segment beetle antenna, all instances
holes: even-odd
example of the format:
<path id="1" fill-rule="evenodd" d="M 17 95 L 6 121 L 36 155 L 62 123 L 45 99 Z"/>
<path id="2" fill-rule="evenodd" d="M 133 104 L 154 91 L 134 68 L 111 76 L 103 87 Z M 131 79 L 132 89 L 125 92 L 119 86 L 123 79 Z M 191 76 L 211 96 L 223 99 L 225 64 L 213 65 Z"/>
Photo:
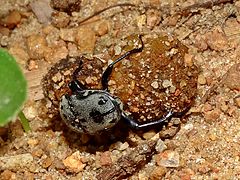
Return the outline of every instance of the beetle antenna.
<path id="1" fill-rule="evenodd" d="M 118 7 L 129 6 L 136 7 L 136 5 L 129 3 L 120 3 L 122 4 L 118 4 L 112 5 L 96 12 L 92 15 L 86 18 L 79 22 L 79 25 L 87 21 L 95 16 L 99 15 L 99 14 L 103 13 L 103 12 L 113 8 Z"/>
<path id="2" fill-rule="evenodd" d="M 137 36 L 139 37 L 141 44 L 141 46 L 139 47 L 137 47 L 129 51 L 128 51 L 124 54 L 111 63 L 110 63 L 106 69 L 103 73 L 102 78 L 102 87 L 104 90 L 108 90 L 108 84 L 109 76 L 111 75 L 113 68 L 114 65 L 119 62 L 123 59 L 132 54 L 135 53 L 141 52 L 144 46 L 143 43 L 141 36 L 142 35 Z"/>

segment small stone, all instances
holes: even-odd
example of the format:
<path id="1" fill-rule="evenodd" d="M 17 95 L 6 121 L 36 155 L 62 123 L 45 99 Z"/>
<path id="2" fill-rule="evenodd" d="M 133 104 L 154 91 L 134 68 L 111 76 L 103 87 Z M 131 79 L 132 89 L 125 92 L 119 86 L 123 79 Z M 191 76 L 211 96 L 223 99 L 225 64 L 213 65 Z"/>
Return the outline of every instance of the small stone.
<path id="1" fill-rule="evenodd" d="M 211 32 L 205 34 L 207 35 L 205 35 L 208 46 L 212 49 L 218 51 L 226 50 L 228 47 L 228 41 L 226 36 L 220 29 L 222 28 L 216 28 Z"/>
<path id="2" fill-rule="evenodd" d="M 188 53 L 187 52 L 184 56 L 184 61 L 186 66 L 191 67 L 193 65 L 193 61 L 192 58 L 193 60 L 193 55 L 192 55 Z"/>
<path id="3" fill-rule="evenodd" d="M 77 32 L 75 36 L 75 41 L 77 42 L 79 49 L 80 53 L 91 53 L 91 54 L 93 53 L 96 41 L 96 36 L 94 31 L 90 28 L 85 27 L 81 27 L 77 29 Z"/>
<path id="4" fill-rule="evenodd" d="M 30 71 L 38 69 L 38 65 L 36 61 L 34 60 L 30 60 L 28 64 L 28 70 Z"/>
<path id="5" fill-rule="evenodd" d="M 167 150 L 161 153 L 156 156 L 156 161 L 159 166 L 168 167 L 179 167 L 180 161 L 180 157 L 178 152 L 169 150 Z"/>
<path id="6" fill-rule="evenodd" d="M 210 103 L 205 103 L 202 108 L 202 112 L 204 112 L 204 113 L 212 110 L 213 109 L 212 105 L 208 104 Z"/>
<path id="7" fill-rule="evenodd" d="M 52 164 L 53 160 L 49 157 L 47 157 L 47 158 L 43 160 L 42 164 L 43 168 L 47 168 Z"/>
<path id="8" fill-rule="evenodd" d="M 79 52 L 77 46 L 73 43 L 68 43 L 68 49 L 70 58 L 71 57 L 75 57 L 79 55 Z"/>
<path id="9" fill-rule="evenodd" d="M 16 176 L 16 174 L 9 170 L 5 170 L 1 173 L 0 177 L 1 175 L 1 180 L 12 180 L 17 179 Z"/>
<path id="10" fill-rule="evenodd" d="M 176 89 L 176 87 L 175 86 L 171 86 L 169 89 L 170 94 L 171 93 L 175 93 Z"/>
<path id="11" fill-rule="evenodd" d="M 67 0 L 60 1 L 58 0 L 51 0 L 51 4 L 50 2 L 51 7 L 59 11 L 63 11 L 69 14 L 72 14 L 72 12 L 79 12 L 79 9 L 80 11 L 82 1 L 78 0 L 69 0 L 71 1 Z"/>
<path id="12" fill-rule="evenodd" d="M 102 36 L 108 33 L 109 29 L 109 25 L 107 21 L 103 21 L 99 23 L 95 26 L 95 31 L 98 36 Z"/>
<path id="13" fill-rule="evenodd" d="M 7 27 L 11 29 L 12 29 L 18 25 L 20 23 L 21 19 L 21 14 L 18 12 L 20 11 L 14 10 L 10 12 L 6 17 L 1 20 L 2 24 Z"/>
<path id="14" fill-rule="evenodd" d="M 161 16 L 159 12 L 161 11 L 148 10 L 146 14 L 147 14 L 146 20 L 147 22 L 147 26 L 151 29 L 158 24 L 159 24 Z"/>
<path id="15" fill-rule="evenodd" d="M 45 24 L 49 24 L 51 21 L 51 16 L 53 12 L 53 9 L 50 7 L 49 0 L 37 0 L 32 2 L 31 1 L 30 6 L 32 10 L 36 16 L 39 22 Z"/>
<path id="16" fill-rule="evenodd" d="M 240 75 L 240 63 L 236 63 L 238 64 L 235 64 L 230 68 L 226 74 L 226 78 L 223 81 L 224 85 L 225 85 L 229 88 L 233 90 L 237 90 L 240 91 L 240 77 L 239 79 Z"/>
<path id="17" fill-rule="evenodd" d="M 74 42 L 75 40 L 74 36 L 75 38 L 76 28 L 61 28 L 60 31 L 60 38 L 64 40 L 65 41 Z"/>
<path id="18" fill-rule="evenodd" d="M 29 139 L 28 142 L 27 142 L 30 147 L 34 147 L 40 142 L 36 139 Z"/>
<path id="19" fill-rule="evenodd" d="M 201 85 L 205 85 L 207 81 L 206 80 L 205 76 L 203 74 L 199 74 L 198 79 L 198 83 Z"/>
<path id="20" fill-rule="evenodd" d="M 45 38 L 46 37 L 44 37 L 40 35 L 32 35 L 27 38 L 27 45 L 26 43 L 27 47 L 29 56 L 33 59 L 40 59 L 44 57 L 45 55 L 45 54 L 47 47 L 47 42 Z"/>
<path id="21" fill-rule="evenodd" d="M 123 142 L 125 143 L 122 143 L 118 149 L 118 150 L 122 151 L 128 148 L 129 146 L 128 142 Z"/>
<path id="22" fill-rule="evenodd" d="M 46 61 L 50 62 L 51 63 L 55 63 L 59 61 L 60 59 L 64 59 L 66 58 L 68 54 L 68 50 L 66 46 L 66 43 L 62 40 L 61 40 L 57 42 L 50 47 L 52 48 L 49 48 L 49 51 L 45 51 L 45 55 L 44 56 Z"/>
<path id="23" fill-rule="evenodd" d="M 25 153 L 27 154 L 21 154 L 10 156 L 8 156 L 0 157 L 0 170 L 18 170 L 25 168 L 29 168 L 31 165 L 33 161 L 33 156 L 29 153 Z"/>
<path id="24" fill-rule="evenodd" d="M 172 86 L 172 82 L 169 80 L 164 80 L 162 84 L 163 88 L 167 88 Z"/>
<path id="25" fill-rule="evenodd" d="M 167 147 L 164 142 L 165 141 L 163 141 L 160 139 L 159 139 L 156 144 L 155 147 L 156 151 L 159 153 L 160 153 L 167 149 Z"/>
<path id="26" fill-rule="evenodd" d="M 70 21 L 70 17 L 66 14 L 68 13 L 60 12 L 56 12 L 52 13 L 52 24 L 57 27 L 59 28 L 63 28 L 68 26 L 67 25 L 69 24 Z"/>
<path id="27" fill-rule="evenodd" d="M 152 137 L 156 135 L 156 132 L 152 130 L 150 131 L 149 131 L 143 134 L 143 138 L 147 140 L 147 139 L 151 139 Z"/>
<path id="28" fill-rule="evenodd" d="M 101 153 L 100 158 L 100 165 L 103 166 L 108 166 L 112 164 L 111 153 L 112 152 L 107 151 L 103 153 Z"/>
<path id="29" fill-rule="evenodd" d="M 78 173 L 81 171 L 83 171 L 83 170 L 86 165 L 87 164 L 82 163 L 80 153 L 81 152 L 77 151 L 75 152 L 71 155 L 67 157 L 67 158 L 63 160 L 63 163 L 71 172 Z"/>
<path id="30" fill-rule="evenodd" d="M 151 173 L 149 177 L 150 180 L 154 180 L 161 179 L 163 178 L 167 171 L 167 168 L 165 167 L 164 167 L 159 166 L 155 167 L 153 171 Z"/>
<path id="31" fill-rule="evenodd" d="M 87 77 L 85 80 L 86 83 L 88 84 L 92 84 L 93 82 L 92 78 L 91 77 Z"/>
<path id="32" fill-rule="evenodd" d="M 26 118 L 31 120 L 35 118 L 38 114 L 38 110 L 33 106 L 27 106 L 26 109 L 25 107 L 23 111 L 26 117 Z"/>
<path id="33" fill-rule="evenodd" d="M 179 170 L 179 175 L 181 179 L 182 180 L 191 180 L 192 178 L 191 177 L 195 174 L 193 170 L 189 168 L 185 169 L 184 169 L 180 171 Z"/>
<path id="34" fill-rule="evenodd" d="M 176 26 L 177 23 L 179 19 L 179 16 L 175 15 L 176 16 L 170 16 L 164 19 L 163 24 L 166 24 L 168 26 Z"/>
<path id="35" fill-rule="evenodd" d="M 234 34 L 239 34 L 240 32 L 240 25 L 236 18 L 229 18 L 228 20 L 227 18 L 224 28 L 224 32 L 228 38 L 229 37 L 236 35 Z"/>
<path id="36" fill-rule="evenodd" d="M 195 45 L 200 51 L 204 51 L 207 50 L 208 46 L 207 42 L 206 41 L 205 37 L 203 37 L 203 36 L 198 34 L 195 38 Z"/>
<path id="37" fill-rule="evenodd" d="M 217 120 L 220 116 L 221 111 L 217 108 L 214 109 L 205 113 L 204 116 L 206 121 L 208 122 L 212 122 Z"/>
<path id="38" fill-rule="evenodd" d="M 44 151 L 43 150 L 39 148 L 40 149 L 36 149 L 32 151 L 32 156 L 36 157 L 40 157 L 39 158 L 43 155 Z"/>
<path id="39" fill-rule="evenodd" d="M 227 112 L 227 111 L 229 107 L 226 102 L 222 102 L 220 106 L 220 108 L 223 112 Z"/>
<path id="40" fill-rule="evenodd" d="M 0 25 L 0 34 L 2 34 L 4 36 L 9 36 L 10 32 L 11 31 L 7 28 Z"/>
<path id="41" fill-rule="evenodd" d="M 159 86 L 157 81 L 155 81 L 151 83 L 151 86 L 155 89 L 157 89 Z"/>
<path id="42" fill-rule="evenodd" d="M 137 17 L 137 25 L 139 28 L 140 29 L 144 28 L 143 27 L 146 23 L 146 15 L 141 15 Z"/>
<path id="43" fill-rule="evenodd" d="M 23 48 L 18 45 L 13 45 L 15 46 L 10 47 L 9 51 L 16 59 L 18 63 L 22 64 L 26 64 L 29 59 L 29 55 Z"/>
<path id="44" fill-rule="evenodd" d="M 234 97 L 234 101 L 238 108 L 240 108 L 240 96 L 239 96 L 235 98 Z"/>

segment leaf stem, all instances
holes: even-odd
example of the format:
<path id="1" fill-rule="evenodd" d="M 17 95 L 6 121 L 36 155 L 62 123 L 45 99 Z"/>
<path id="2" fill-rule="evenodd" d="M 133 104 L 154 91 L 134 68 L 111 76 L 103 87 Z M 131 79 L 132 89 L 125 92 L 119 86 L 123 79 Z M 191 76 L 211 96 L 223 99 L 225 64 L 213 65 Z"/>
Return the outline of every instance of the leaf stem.
<path id="1" fill-rule="evenodd" d="M 20 111 L 20 114 L 19 112 L 18 116 L 22 124 L 22 126 L 25 132 L 27 132 L 31 130 L 28 119 L 26 117 L 22 111 Z"/>

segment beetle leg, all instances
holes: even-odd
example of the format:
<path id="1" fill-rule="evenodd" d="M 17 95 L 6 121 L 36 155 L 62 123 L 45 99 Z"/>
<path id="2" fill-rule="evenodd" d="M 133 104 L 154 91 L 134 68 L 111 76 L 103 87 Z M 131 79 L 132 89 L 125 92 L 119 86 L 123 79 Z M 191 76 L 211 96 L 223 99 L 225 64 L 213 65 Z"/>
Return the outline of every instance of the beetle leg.
<path id="1" fill-rule="evenodd" d="M 84 85 L 79 81 L 77 79 L 78 75 L 79 77 L 79 72 L 81 71 L 83 64 L 83 63 L 81 60 L 79 63 L 79 66 L 77 67 L 73 73 L 72 78 L 73 80 L 68 84 L 70 85 L 68 85 L 72 92 L 76 92 L 81 91 L 85 89 L 86 89 Z"/>
<path id="2" fill-rule="evenodd" d="M 143 48 L 143 42 L 141 38 L 141 35 L 139 35 L 139 38 L 141 42 L 141 47 L 137 47 L 129 51 L 128 51 L 124 54 L 111 63 L 110 63 L 106 69 L 103 73 L 102 78 L 102 86 L 103 90 L 108 90 L 108 84 L 109 76 L 111 75 L 113 68 L 114 65 L 119 62 L 123 59 L 132 54 L 135 53 L 141 52 Z"/>
<path id="3" fill-rule="evenodd" d="M 81 84 L 78 80 L 75 80 L 71 81 L 68 85 L 72 92 L 78 92 L 83 90 L 86 89 L 82 83 Z"/>
<path id="4" fill-rule="evenodd" d="M 123 112 L 122 115 L 122 117 L 126 124 L 133 129 L 138 130 L 144 130 L 146 128 L 153 128 L 157 126 L 158 125 L 162 124 L 162 123 L 167 121 L 171 119 L 174 115 L 174 113 L 171 109 L 169 112 L 160 119 L 153 121 L 145 123 L 140 123 L 137 121 L 131 118 Z"/>

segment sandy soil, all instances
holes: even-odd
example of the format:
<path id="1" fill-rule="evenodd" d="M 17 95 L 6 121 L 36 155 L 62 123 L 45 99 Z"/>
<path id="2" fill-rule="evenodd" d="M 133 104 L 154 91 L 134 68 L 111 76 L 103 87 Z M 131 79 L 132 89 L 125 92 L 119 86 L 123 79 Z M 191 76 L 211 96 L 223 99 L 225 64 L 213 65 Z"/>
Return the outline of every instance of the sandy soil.
<path id="1" fill-rule="evenodd" d="M 89 2 L 84 0 L 80 3 L 73 0 L 68 3 L 64 1 L 51 0 L 51 7 L 48 0 L 0 0 L 0 45 L 16 57 L 17 61 L 22 68 L 28 80 L 29 90 L 29 97 L 23 110 L 29 120 L 32 131 L 28 133 L 24 132 L 18 120 L 0 129 L 0 179 L 133 179 L 240 179 L 240 47 L 240 1 L 221 0 L 203 1 L 186 0 L 179 1 L 171 0 L 167 1 L 153 0 L 135 0 L 131 2 L 134 6 L 116 7 L 98 15 L 83 23 L 81 21 L 102 9 L 120 3 L 127 3 L 122 0 L 101 0 Z M 143 34 L 143 40 L 146 47 L 153 47 L 148 39 L 169 37 L 164 41 L 166 45 L 174 40 L 180 43 L 177 47 L 171 44 L 169 49 L 161 47 L 156 48 L 153 52 L 157 55 L 173 53 L 172 59 L 181 62 L 176 67 L 182 77 L 192 76 L 191 82 L 192 86 L 183 85 L 181 90 L 177 90 L 182 81 L 175 81 L 169 86 L 170 94 L 168 100 L 158 112 L 154 109 L 154 118 L 166 112 L 165 108 L 174 106 L 179 110 L 184 107 L 183 98 L 171 99 L 179 91 L 191 100 L 191 108 L 183 118 L 173 118 L 169 123 L 151 130 L 138 132 L 133 131 L 122 124 L 110 131 L 94 137 L 73 132 L 62 122 L 58 115 L 58 104 L 60 95 L 68 91 L 66 84 L 70 80 L 71 74 L 76 67 L 78 63 L 70 63 L 69 59 L 84 56 L 86 67 L 80 80 L 90 88 L 99 88 L 101 73 L 108 63 L 131 47 L 130 38 L 137 34 Z M 133 63 L 133 67 L 138 68 L 137 63 L 138 58 L 143 59 L 147 53 L 143 53 L 126 60 L 113 74 L 110 84 L 110 91 L 116 94 L 127 104 L 126 110 L 136 116 L 143 117 L 140 121 L 149 121 L 143 115 L 151 115 L 147 109 L 149 102 L 153 102 L 150 111 L 158 106 L 156 96 L 150 97 L 151 101 L 147 98 L 142 98 L 140 105 L 131 98 L 139 95 L 140 99 L 154 90 L 159 94 L 162 80 L 156 73 L 164 74 L 160 77 L 169 77 L 177 79 L 177 74 L 171 73 L 171 68 L 162 69 L 155 58 L 151 59 L 149 65 L 154 64 L 153 76 L 154 82 L 147 76 L 146 83 L 139 84 L 148 90 L 140 92 L 134 91 L 135 83 L 145 82 L 143 77 L 128 68 L 129 59 Z M 60 66 L 59 73 L 47 73 L 51 67 L 56 68 L 61 59 L 66 59 L 64 67 Z M 47 75 L 49 81 L 42 85 L 42 78 Z M 127 75 L 125 80 L 121 81 L 122 76 L 128 74 L 128 69 L 133 75 Z M 143 68 L 140 73 L 151 73 Z M 173 50 L 181 53 L 178 57 Z M 166 62 L 170 64 L 170 59 L 165 58 Z M 164 90 L 163 97 L 168 96 Z M 198 72 L 196 77 L 193 72 Z"/>

